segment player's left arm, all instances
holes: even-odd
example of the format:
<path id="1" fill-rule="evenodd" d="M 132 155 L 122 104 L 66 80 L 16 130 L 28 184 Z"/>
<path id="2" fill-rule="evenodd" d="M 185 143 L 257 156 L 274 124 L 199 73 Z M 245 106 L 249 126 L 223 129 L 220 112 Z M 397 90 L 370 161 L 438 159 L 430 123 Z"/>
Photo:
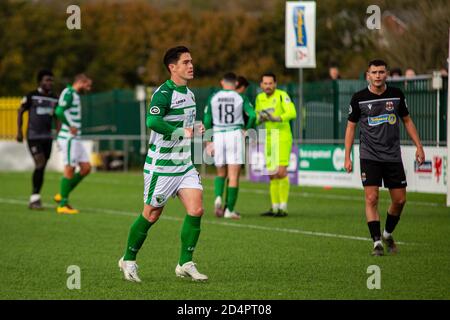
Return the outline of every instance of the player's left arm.
<path id="1" fill-rule="evenodd" d="M 207 104 L 204 111 L 204 116 L 203 123 L 205 127 L 205 130 L 211 129 L 212 127 L 212 116 L 211 101 L 211 97 L 209 97 L 208 100 Z"/>
<path id="2" fill-rule="evenodd" d="M 415 154 L 417 162 L 421 165 L 425 160 L 425 155 L 423 147 L 418 133 L 415 125 L 412 119 L 409 114 L 409 113 L 404 96 L 402 92 L 400 99 L 399 109 L 398 112 L 404 124 L 406 130 L 409 136 L 415 145 L 416 147 L 416 154 Z"/>
<path id="3" fill-rule="evenodd" d="M 65 111 L 72 107 L 73 98 L 73 94 L 69 91 L 64 91 L 64 95 L 60 96 L 59 101 L 58 99 L 58 104 L 55 109 L 55 115 L 56 117 L 61 123 L 66 125 L 70 127 L 74 126 L 65 115 Z"/>
<path id="4" fill-rule="evenodd" d="M 256 122 L 256 114 L 249 100 L 246 96 L 242 96 L 244 101 L 243 102 L 243 107 L 244 111 L 248 117 L 248 120 L 246 126 L 245 124 L 245 129 L 247 130 L 254 127 Z"/>
<path id="5" fill-rule="evenodd" d="M 423 147 L 418 133 L 412 118 L 408 115 L 402 118 L 406 131 L 415 145 L 416 147 L 416 154 L 415 154 L 417 162 L 418 162 L 420 166 L 425 160 L 425 155 Z"/>

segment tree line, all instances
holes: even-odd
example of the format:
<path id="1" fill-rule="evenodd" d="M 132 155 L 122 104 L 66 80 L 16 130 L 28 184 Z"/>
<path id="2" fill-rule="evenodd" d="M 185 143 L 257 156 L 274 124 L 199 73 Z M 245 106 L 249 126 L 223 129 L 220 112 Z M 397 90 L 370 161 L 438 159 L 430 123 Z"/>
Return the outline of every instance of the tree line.
<path id="1" fill-rule="evenodd" d="M 194 58 L 196 78 L 191 86 L 217 85 L 218 80 L 223 73 L 230 70 L 245 76 L 252 81 L 258 81 L 260 73 L 271 71 L 277 74 L 280 82 L 296 81 L 297 71 L 284 67 L 284 37 L 285 1 L 280 0 L 255 2 L 242 0 L 216 1 L 147 1 L 143 0 L 103 1 L 68 1 L 46 0 L 38 1 L 2 0 L 0 6 L 0 96 L 20 95 L 36 86 L 35 75 L 40 68 L 52 68 L 60 90 L 77 73 L 86 72 L 93 78 L 95 91 L 102 91 L 114 88 L 132 88 L 138 84 L 157 85 L 167 78 L 167 72 L 162 63 L 162 56 L 167 48 L 182 44 L 189 47 Z M 445 0 L 423 0 L 418 6 L 414 0 L 344 0 L 338 1 L 325 0 L 317 2 L 317 19 L 316 46 L 317 68 L 305 70 L 305 80 L 317 80 L 327 78 L 328 67 L 331 63 L 339 65 L 343 77 L 356 79 L 364 70 L 367 60 L 381 56 L 399 67 L 413 67 L 420 73 L 440 68 L 445 62 L 448 45 L 448 30 L 450 23 L 450 7 Z M 406 18 L 406 31 L 400 34 L 386 29 L 370 30 L 365 26 L 366 8 L 372 4 L 378 4 L 383 12 L 389 11 Z M 81 30 L 69 30 L 66 25 L 67 16 L 66 9 L 69 4 L 78 4 L 81 9 Z"/>

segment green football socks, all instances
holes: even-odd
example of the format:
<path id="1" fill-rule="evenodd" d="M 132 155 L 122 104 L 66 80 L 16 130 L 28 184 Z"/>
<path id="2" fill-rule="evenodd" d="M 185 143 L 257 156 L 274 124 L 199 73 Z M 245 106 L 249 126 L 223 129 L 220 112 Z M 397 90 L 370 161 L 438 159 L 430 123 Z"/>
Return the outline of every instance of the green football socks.
<path id="1" fill-rule="evenodd" d="M 224 191 L 225 181 L 225 177 L 216 176 L 214 182 L 214 187 L 215 197 L 222 197 Z"/>
<path id="2" fill-rule="evenodd" d="M 182 226 L 181 233 L 181 252 L 179 262 L 180 267 L 187 262 L 192 261 L 192 257 L 200 234 L 200 227 L 201 217 L 197 217 L 188 215 L 186 215 Z"/>
<path id="3" fill-rule="evenodd" d="M 85 177 L 81 175 L 80 172 L 76 172 L 70 181 L 70 193 L 79 183 Z"/>
<path id="4" fill-rule="evenodd" d="M 74 190 L 77 185 L 83 180 L 84 176 L 83 176 L 78 172 L 74 174 L 74 176 L 70 179 L 69 179 L 63 176 L 61 180 L 60 188 L 60 192 L 62 200 L 61 201 L 59 205 L 59 206 L 63 206 L 67 205 L 70 192 Z"/>
<path id="5" fill-rule="evenodd" d="M 136 256 L 138 252 L 145 240 L 147 236 L 148 231 L 152 224 L 152 223 L 145 218 L 140 214 L 131 227 L 129 233 L 126 251 L 124 257 L 124 261 L 136 261 Z"/>
<path id="6" fill-rule="evenodd" d="M 67 205 L 68 201 L 68 197 L 71 189 L 71 179 L 66 178 L 63 176 L 61 180 L 60 187 L 60 193 L 62 198 L 60 202 L 59 206 L 63 206 Z"/>
<path id="7" fill-rule="evenodd" d="M 226 204 L 227 208 L 232 212 L 234 211 L 234 208 L 237 201 L 238 193 L 238 187 L 228 187 L 227 189 L 227 193 Z"/>

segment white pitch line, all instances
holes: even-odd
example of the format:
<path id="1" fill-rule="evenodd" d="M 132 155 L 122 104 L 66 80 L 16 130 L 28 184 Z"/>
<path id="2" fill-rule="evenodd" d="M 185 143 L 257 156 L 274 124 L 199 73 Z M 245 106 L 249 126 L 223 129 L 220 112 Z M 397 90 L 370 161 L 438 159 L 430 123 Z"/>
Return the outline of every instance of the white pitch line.
<path id="1" fill-rule="evenodd" d="M 289 195 L 292 196 L 298 196 L 306 198 L 315 198 L 335 200 L 350 201 L 359 201 L 363 202 L 364 199 L 362 195 L 361 197 L 343 195 L 331 194 L 320 194 L 308 192 L 299 192 L 291 191 Z M 130 182 L 113 179 L 109 179 L 97 178 L 95 179 L 89 179 L 84 183 L 108 184 L 121 185 L 130 185 L 142 188 L 142 185 L 138 186 L 138 184 Z M 407 205 L 419 206 L 432 207 L 445 207 L 445 203 L 441 203 L 422 201 L 412 201 L 408 200 Z M 269 194 L 269 190 L 246 188 L 240 188 L 239 190 L 243 192 L 251 193 L 256 194 L 262 194 L 266 195 Z M 386 203 L 391 203 L 390 199 L 379 199 L 379 202 Z M 45 179 L 54 180 L 59 180 L 59 178 L 51 177 Z M 214 187 L 204 187 L 204 189 L 209 190 L 214 190 Z M 355 190 L 354 188 L 349 190 Z"/>
<path id="2" fill-rule="evenodd" d="M 202 223 L 216 225 L 239 228 L 267 231 L 271 231 L 305 235 L 314 236 L 344 239 L 362 241 L 373 241 L 369 238 L 329 233 L 300 230 L 300 229 L 269 227 L 248 224 L 225 222 L 203 220 Z M 79 210 L 87 211 L 110 214 L 135 217 L 138 214 L 135 214 L 125 211 L 103 208 L 96 208 L 84 207 Z M 0 198 L 0 203 L 24 205 L 28 205 L 27 201 L 12 199 Z M 166 215 L 161 215 L 160 219 L 182 222 L 185 219 Z M 415 245 L 415 243 L 406 243 L 397 241 L 398 244 L 407 245 Z M 55 208 L 55 205 L 43 204 L 49 208 Z"/>

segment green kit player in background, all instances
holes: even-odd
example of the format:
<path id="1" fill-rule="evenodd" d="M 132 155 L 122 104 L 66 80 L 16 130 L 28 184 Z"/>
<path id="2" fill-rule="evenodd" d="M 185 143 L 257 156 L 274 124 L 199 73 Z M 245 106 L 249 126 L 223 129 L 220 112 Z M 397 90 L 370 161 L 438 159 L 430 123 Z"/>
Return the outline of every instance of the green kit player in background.
<path id="1" fill-rule="evenodd" d="M 196 105 L 194 95 L 187 87 L 187 82 L 194 77 L 194 69 L 192 59 L 188 48 L 180 46 L 169 49 L 164 56 L 164 63 L 170 74 L 170 78 L 158 88 L 152 96 L 146 120 L 147 126 L 152 130 L 149 141 L 149 148 L 144 167 L 144 208 L 130 228 L 125 254 L 119 261 L 119 267 L 123 272 L 126 280 L 134 282 L 141 282 L 137 272 L 136 256 L 147 236 L 148 230 L 159 218 L 169 197 L 178 196 L 187 212 L 181 230 L 181 254 L 175 270 L 176 277 L 189 277 L 196 281 L 206 281 L 209 277 L 198 272 L 192 258 L 200 233 L 200 224 L 203 213 L 202 196 L 202 187 L 199 175 L 191 160 L 191 141 L 194 135 L 194 124 L 196 113 Z M 200 125 L 200 134 L 204 133 L 204 126 Z"/>
<path id="2" fill-rule="evenodd" d="M 217 175 L 215 179 L 215 200 L 214 204 L 216 216 L 235 219 L 240 219 L 240 216 L 234 209 L 237 199 L 238 193 L 240 169 L 245 159 L 245 137 L 244 130 L 251 129 L 254 125 L 256 116 L 252 106 L 247 97 L 236 92 L 237 78 L 234 73 L 226 73 L 221 80 L 222 89 L 210 96 L 205 110 L 204 123 L 206 129 L 213 128 L 213 146 L 214 162 L 217 169 Z M 223 203 L 222 199 L 225 185 L 225 181 L 228 176 L 228 182 L 225 209 L 222 207 Z M 248 119 L 246 124 L 244 118 L 245 114 Z"/>
<path id="3" fill-rule="evenodd" d="M 257 113 L 257 124 L 265 124 L 266 133 L 265 148 L 265 154 L 266 166 L 270 179 L 270 191 L 272 207 L 269 211 L 262 214 L 264 216 L 268 216 L 283 217 L 287 216 L 287 207 L 290 184 L 287 169 L 289 162 L 292 145 L 292 137 L 290 121 L 296 118 L 296 113 L 295 106 L 286 92 L 276 88 L 276 76 L 271 73 L 262 74 L 260 85 L 263 92 L 257 95 L 255 105 L 255 109 Z"/>
<path id="4" fill-rule="evenodd" d="M 69 195 L 82 180 L 85 177 L 90 173 L 91 167 L 88 155 L 84 148 L 80 139 L 81 131 L 81 101 L 79 93 L 91 91 L 92 80 L 84 74 L 80 74 L 76 76 L 72 85 L 68 85 L 61 93 L 55 113 L 57 117 L 62 124 L 57 137 L 57 143 L 62 155 L 64 166 L 64 172 L 60 186 L 60 193 L 56 194 L 54 199 L 58 204 L 56 211 L 60 214 L 76 214 L 80 212 L 76 209 L 72 208 L 68 203 Z M 77 166 L 81 169 L 75 172 Z"/>

